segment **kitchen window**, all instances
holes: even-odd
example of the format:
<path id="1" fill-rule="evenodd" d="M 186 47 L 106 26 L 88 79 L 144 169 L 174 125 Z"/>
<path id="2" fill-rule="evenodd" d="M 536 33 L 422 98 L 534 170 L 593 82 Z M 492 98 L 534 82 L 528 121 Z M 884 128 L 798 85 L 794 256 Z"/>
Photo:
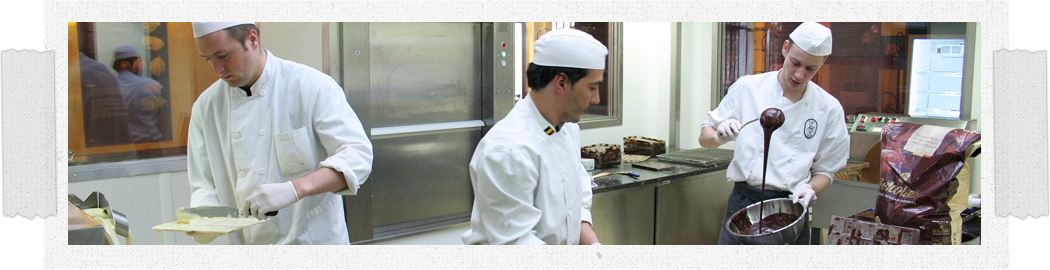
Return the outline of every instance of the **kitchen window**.
<path id="1" fill-rule="evenodd" d="M 977 27 L 974 23 L 956 22 L 833 22 L 823 24 L 831 29 L 833 34 L 833 52 L 812 80 L 841 102 L 846 115 L 871 112 L 925 116 L 958 118 L 968 112 L 968 106 L 961 106 L 965 90 L 964 76 L 972 80 L 972 74 L 963 70 L 973 70 L 973 49 L 966 49 L 966 41 L 977 37 L 967 36 L 967 27 Z M 721 22 L 721 32 L 718 38 L 722 44 L 722 63 L 715 67 L 723 74 L 716 79 L 721 80 L 715 101 L 715 107 L 731 86 L 741 76 L 779 70 L 785 61 L 780 48 L 788 36 L 800 23 L 796 22 Z"/>
<path id="2" fill-rule="evenodd" d="M 69 22 L 68 27 L 68 109 L 68 150 L 71 181 L 116 177 L 164 171 L 184 170 L 188 128 L 192 104 L 205 89 L 218 79 L 207 62 L 198 55 L 193 38 L 192 28 L 189 22 Z M 101 167 L 149 168 L 150 172 L 94 174 L 87 173 Z M 156 160 L 169 160 L 159 165 Z"/>

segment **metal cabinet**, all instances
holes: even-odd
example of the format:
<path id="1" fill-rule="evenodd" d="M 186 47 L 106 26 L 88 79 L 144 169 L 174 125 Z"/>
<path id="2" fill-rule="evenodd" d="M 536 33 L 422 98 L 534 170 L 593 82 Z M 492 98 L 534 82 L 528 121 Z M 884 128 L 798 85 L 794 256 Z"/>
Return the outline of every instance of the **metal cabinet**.
<path id="1" fill-rule="evenodd" d="M 619 244 L 644 245 L 661 244 L 680 245 L 717 244 L 718 237 L 728 197 L 733 185 L 725 180 L 725 170 L 719 170 L 690 177 L 600 193 L 594 195 L 591 212 L 595 223 L 594 230 L 603 244 Z"/>
<path id="2" fill-rule="evenodd" d="M 830 225 L 831 217 L 833 215 L 845 217 L 865 211 L 875 206 L 878 195 L 879 185 L 877 184 L 845 180 L 835 180 L 832 184 L 827 187 L 811 205 L 812 223 L 812 227 L 826 229 Z"/>
<path id="3" fill-rule="evenodd" d="M 656 220 L 655 243 L 662 245 L 678 245 L 717 244 L 728 197 L 733 185 L 725 180 L 725 170 L 720 170 L 682 179 L 674 180 L 667 184 L 658 186 L 656 190 Z"/>
<path id="4" fill-rule="evenodd" d="M 656 185 L 647 185 L 593 194 L 591 211 L 594 224 L 593 228 L 601 243 L 608 245 L 652 245 L 654 241 L 654 231 L 655 203 Z"/>

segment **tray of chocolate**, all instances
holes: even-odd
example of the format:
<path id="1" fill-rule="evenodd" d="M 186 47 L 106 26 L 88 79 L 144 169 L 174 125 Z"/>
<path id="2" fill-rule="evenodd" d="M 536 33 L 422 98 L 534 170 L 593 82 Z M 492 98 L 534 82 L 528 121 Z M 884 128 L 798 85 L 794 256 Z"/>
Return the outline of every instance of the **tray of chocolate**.
<path id="1" fill-rule="evenodd" d="M 622 163 L 636 163 L 645 161 L 651 158 L 650 156 L 644 155 L 640 155 L 624 154 L 622 157 Z"/>
<path id="2" fill-rule="evenodd" d="M 624 137 L 624 153 L 626 154 L 645 155 L 650 157 L 666 153 L 666 143 L 662 140 L 639 136 L 631 136 L 627 137 Z"/>
<path id="3" fill-rule="evenodd" d="M 652 161 L 643 161 L 645 162 L 633 163 L 632 167 L 640 168 L 653 171 L 665 171 L 672 170 L 676 169 L 676 166 L 664 163 Z"/>
<path id="4" fill-rule="evenodd" d="M 827 245 L 915 245 L 919 243 L 919 231 L 918 229 L 865 221 L 859 219 L 842 217 L 833 215 L 831 223 L 828 228 Z"/>
<path id="5" fill-rule="evenodd" d="M 661 161 L 700 166 L 711 166 L 729 163 L 733 157 L 733 151 L 724 149 L 714 149 L 698 148 L 696 149 L 686 150 L 658 155 L 656 157 Z"/>
<path id="6" fill-rule="evenodd" d="M 590 158 L 595 160 L 595 169 L 600 169 L 618 167 L 621 161 L 620 145 L 599 143 L 596 144 L 585 146 L 581 148 L 581 157 L 586 158 Z"/>

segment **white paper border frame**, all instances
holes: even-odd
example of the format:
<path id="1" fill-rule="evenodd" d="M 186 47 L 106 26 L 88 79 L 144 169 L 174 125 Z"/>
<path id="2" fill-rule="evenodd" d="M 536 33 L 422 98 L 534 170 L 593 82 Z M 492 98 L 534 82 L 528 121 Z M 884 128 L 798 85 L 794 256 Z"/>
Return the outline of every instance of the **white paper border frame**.
<path id="1" fill-rule="evenodd" d="M 1007 1 L 1001 1 L 713 1 L 555 1 L 508 2 L 492 1 L 403 1 L 395 3 L 363 1 L 297 3 L 250 1 L 228 2 L 49 2 L 46 8 L 45 35 L 47 49 L 56 51 L 56 84 L 57 132 L 68 133 L 67 57 L 67 21 L 191 21 L 195 20 L 302 21 L 660 21 L 939 21 L 980 22 L 982 48 L 980 52 L 982 97 L 983 141 L 986 147 L 994 147 L 992 115 L 992 71 L 991 52 L 1007 45 Z M 962 268 L 998 268 L 1006 266 L 1008 255 L 1006 218 L 997 218 L 994 212 L 984 214 L 981 246 L 838 246 L 748 247 L 697 246 L 501 247 L 441 246 L 66 246 L 65 211 L 58 211 L 59 217 L 45 220 L 45 267 L 72 268 L 88 266 L 95 267 L 293 268 L 298 267 L 341 268 L 435 267 L 528 268 L 759 268 L 778 267 L 797 268 L 854 267 L 877 268 L 915 267 Z M 982 183 L 984 211 L 994 210 L 994 151 L 983 151 Z M 56 207 L 65 207 L 67 161 L 56 157 L 58 184 Z M 56 150 L 64 153 L 68 143 L 63 139 L 56 144 Z"/>

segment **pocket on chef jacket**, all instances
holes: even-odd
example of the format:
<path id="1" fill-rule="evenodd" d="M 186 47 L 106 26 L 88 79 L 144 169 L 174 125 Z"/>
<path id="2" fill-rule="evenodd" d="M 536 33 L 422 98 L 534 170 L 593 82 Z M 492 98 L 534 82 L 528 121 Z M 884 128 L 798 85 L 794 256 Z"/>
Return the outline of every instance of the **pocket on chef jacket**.
<path id="1" fill-rule="evenodd" d="M 327 245 L 340 244 L 349 244 L 349 239 L 345 216 L 342 211 L 342 200 L 340 196 L 328 193 L 319 197 L 316 206 L 309 210 L 306 216 L 306 225 L 310 243 L 308 244 L 323 244 Z"/>
<path id="2" fill-rule="evenodd" d="M 286 133 L 277 134 L 275 137 L 275 145 L 277 156 L 278 164 L 282 175 L 286 176 L 303 172 L 309 170 L 315 162 L 313 160 L 313 154 L 309 136 L 311 135 L 306 126 Z"/>

